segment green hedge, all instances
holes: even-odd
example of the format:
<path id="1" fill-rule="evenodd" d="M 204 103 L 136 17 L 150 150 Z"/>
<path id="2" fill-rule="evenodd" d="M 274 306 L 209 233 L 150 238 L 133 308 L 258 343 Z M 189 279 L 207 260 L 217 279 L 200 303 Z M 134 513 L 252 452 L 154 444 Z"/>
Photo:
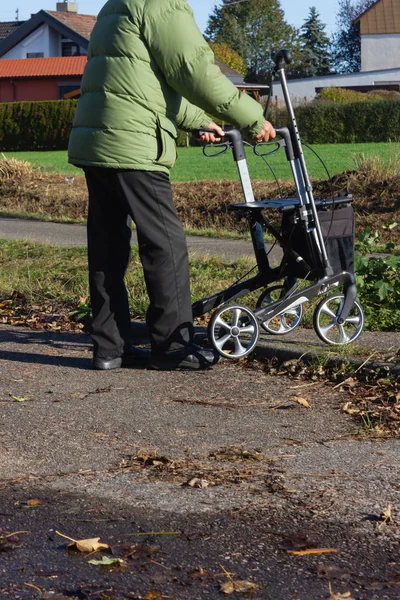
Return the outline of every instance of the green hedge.
<path id="1" fill-rule="evenodd" d="M 66 149 L 77 102 L 76 100 L 62 100 L 58 101 L 22 102 L 0 103 L 0 151 L 47 150 Z"/>
<path id="2" fill-rule="evenodd" d="M 395 100 L 387 100 L 379 102 L 369 102 L 329 103 L 317 102 L 311 105 L 296 108 L 295 113 L 301 137 L 309 143 L 357 143 L 398 141 L 400 137 L 400 102 Z"/>
<path id="3" fill-rule="evenodd" d="M 0 151 L 24 151 L 47 150 L 65 150 L 68 146 L 68 140 L 71 129 L 77 102 L 76 100 L 61 100 L 59 101 L 19 102 L 5 103 L 0 103 Z M 177 141 L 177 146 L 187 146 L 186 134 L 180 131 Z M 193 135 L 189 135 L 189 145 L 200 145 Z"/>

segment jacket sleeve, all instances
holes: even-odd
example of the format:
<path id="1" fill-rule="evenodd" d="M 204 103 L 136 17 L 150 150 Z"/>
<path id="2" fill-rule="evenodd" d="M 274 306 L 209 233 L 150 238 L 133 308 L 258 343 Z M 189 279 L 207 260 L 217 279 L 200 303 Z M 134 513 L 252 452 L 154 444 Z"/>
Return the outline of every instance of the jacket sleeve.
<path id="1" fill-rule="evenodd" d="M 184 0 L 147 0 L 143 11 L 143 34 L 152 55 L 168 84 L 191 103 L 201 108 L 206 112 L 229 122 L 253 136 L 262 130 L 264 122 L 262 106 L 246 94 L 239 91 L 221 72 L 214 60 L 214 55 L 195 23 L 192 10 Z"/>
<path id="2" fill-rule="evenodd" d="M 212 119 L 200 108 L 189 103 L 186 98 L 182 97 L 181 105 L 176 118 L 177 127 L 185 131 L 190 131 L 207 127 L 211 123 Z"/>

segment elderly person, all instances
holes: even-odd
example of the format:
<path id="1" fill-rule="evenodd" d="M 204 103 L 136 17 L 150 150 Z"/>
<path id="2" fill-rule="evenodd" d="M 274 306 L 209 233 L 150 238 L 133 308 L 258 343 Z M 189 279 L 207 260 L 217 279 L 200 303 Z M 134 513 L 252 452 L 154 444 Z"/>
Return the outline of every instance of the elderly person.
<path id="1" fill-rule="evenodd" d="M 216 132 L 202 135 L 203 141 L 215 141 L 224 133 L 210 118 L 207 113 L 233 124 L 261 142 L 276 136 L 272 125 L 264 119 L 261 105 L 235 87 L 215 66 L 213 54 L 195 23 L 192 10 L 184 0 L 109 0 L 101 10 L 91 35 L 87 62 L 82 81 L 81 92 L 69 144 L 69 162 L 84 169 L 89 195 L 87 231 L 90 297 L 93 314 L 91 334 L 94 346 L 92 368 L 110 369 L 126 366 L 147 364 L 154 369 L 198 369 L 208 367 L 214 360 L 214 352 L 193 344 L 193 324 L 186 239 L 172 201 L 169 172 L 175 163 L 177 128 L 189 131 L 208 128 Z M 146 318 L 151 344 L 151 353 L 130 344 L 130 316 L 124 278 L 130 255 L 130 218 L 135 224 L 149 302 Z"/>

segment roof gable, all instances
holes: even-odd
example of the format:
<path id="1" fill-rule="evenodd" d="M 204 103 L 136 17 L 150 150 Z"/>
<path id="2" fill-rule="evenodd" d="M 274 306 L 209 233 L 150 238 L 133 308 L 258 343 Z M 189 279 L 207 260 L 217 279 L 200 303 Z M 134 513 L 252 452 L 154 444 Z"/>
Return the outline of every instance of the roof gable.
<path id="1" fill-rule="evenodd" d="M 89 15 L 81 15 L 74 13 L 66 13 L 62 12 L 41 10 L 26 21 L 12 33 L 3 40 L 0 41 L 0 57 L 18 44 L 34 31 L 44 24 L 46 24 L 57 31 L 75 42 L 82 47 L 87 48 L 91 31 L 96 21 L 96 17 Z"/>
<path id="2" fill-rule="evenodd" d="M 82 76 L 85 65 L 87 60 L 87 56 L 75 56 L 71 57 L 39 58 L 11 59 L 4 59 L 0 60 L 0 79 L 36 78 L 68 76 Z"/>
<path id="3" fill-rule="evenodd" d="M 354 21 L 356 23 L 360 23 L 360 31 L 361 35 L 378 34 L 387 34 L 400 33 L 400 4 L 399 0 L 377 0 Z"/>

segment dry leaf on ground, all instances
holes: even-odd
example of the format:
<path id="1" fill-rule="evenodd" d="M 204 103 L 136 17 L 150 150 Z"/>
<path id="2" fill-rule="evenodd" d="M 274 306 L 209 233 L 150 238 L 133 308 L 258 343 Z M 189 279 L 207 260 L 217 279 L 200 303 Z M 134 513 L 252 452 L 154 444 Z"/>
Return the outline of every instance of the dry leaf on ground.
<path id="1" fill-rule="evenodd" d="M 99 543 L 100 537 L 80 540 L 75 540 L 57 531 L 56 532 L 57 534 L 66 539 L 70 541 L 71 543 L 67 545 L 67 548 L 71 550 L 77 550 L 81 552 L 88 552 L 86 553 L 95 552 L 105 549 L 109 549 L 109 545 L 104 543 Z"/>
<path id="2" fill-rule="evenodd" d="M 384 524 L 388 524 L 392 522 L 393 521 L 392 514 L 392 509 L 391 504 L 388 504 L 387 508 L 384 510 L 380 516 L 381 523 L 377 526 L 379 530 Z"/>
<path id="3" fill-rule="evenodd" d="M 308 549 L 300 550 L 296 551 L 294 550 L 289 550 L 286 552 L 290 555 L 296 556 L 307 555 L 315 555 L 326 554 L 337 553 L 339 549 L 329 548 L 310 548 Z"/>
<path id="4" fill-rule="evenodd" d="M 331 585 L 329 583 L 329 591 L 330 593 L 329 600 L 354 600 L 354 598 L 352 597 L 350 592 L 346 592 L 342 594 L 340 593 L 333 593 Z"/>
<path id="5" fill-rule="evenodd" d="M 190 487 L 195 488 L 205 489 L 209 487 L 209 483 L 206 479 L 194 477 L 187 482 L 186 485 Z"/>
<path id="6" fill-rule="evenodd" d="M 101 559 L 93 559 L 88 561 L 88 563 L 98 566 L 107 566 L 121 565 L 125 563 L 124 559 L 118 558 L 112 558 L 104 556 L 102 556 Z"/>
<path id="7" fill-rule="evenodd" d="M 311 407 L 308 401 L 303 397 L 298 396 L 294 396 L 290 398 L 302 406 L 306 408 L 311 408 Z"/>
<path id="8" fill-rule="evenodd" d="M 352 402 L 346 402 L 342 408 L 342 411 L 350 415 L 358 414 L 360 413 L 360 409 L 354 408 L 352 408 Z"/>
<path id="9" fill-rule="evenodd" d="M 241 593 L 248 593 L 257 590 L 260 586 L 249 581 L 235 581 L 231 580 L 220 585 L 220 589 L 224 594 Z"/>

